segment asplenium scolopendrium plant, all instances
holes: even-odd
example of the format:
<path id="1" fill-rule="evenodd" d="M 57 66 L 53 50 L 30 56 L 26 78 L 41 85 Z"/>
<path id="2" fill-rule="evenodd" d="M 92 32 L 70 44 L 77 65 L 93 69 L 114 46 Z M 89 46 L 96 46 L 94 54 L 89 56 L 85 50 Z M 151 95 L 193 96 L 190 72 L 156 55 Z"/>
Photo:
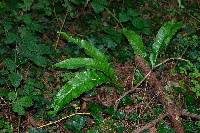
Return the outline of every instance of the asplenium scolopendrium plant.
<path id="1" fill-rule="evenodd" d="M 73 78 L 64 85 L 54 98 L 53 102 L 52 107 L 54 111 L 50 113 L 55 114 L 60 110 L 68 103 L 75 98 L 79 97 L 81 94 L 92 89 L 93 88 L 104 83 L 109 84 L 116 84 L 117 79 L 113 69 L 108 62 L 108 60 L 106 56 L 91 44 L 88 42 L 84 40 L 77 38 L 75 38 L 68 34 L 63 32 L 59 32 L 62 36 L 70 42 L 77 44 L 79 46 L 84 49 L 86 54 L 92 58 L 73 58 L 67 59 L 56 64 L 53 67 L 69 69 L 73 69 L 84 68 L 87 70 L 83 71 L 82 71 L 76 74 L 74 78 Z"/>
<path id="2" fill-rule="evenodd" d="M 157 60 L 158 55 L 161 51 L 163 49 L 167 46 L 172 38 L 178 30 L 182 27 L 182 23 L 181 22 L 177 22 L 173 20 L 165 23 L 163 25 L 159 30 L 157 34 L 154 42 L 152 46 L 152 52 L 149 57 L 152 68 L 153 68 L 156 66 Z M 122 31 L 124 35 L 125 35 L 133 49 L 136 55 L 138 55 L 143 58 L 145 59 L 149 54 L 147 53 L 143 42 L 140 36 L 133 31 L 129 30 L 128 30 L 124 28 Z"/>

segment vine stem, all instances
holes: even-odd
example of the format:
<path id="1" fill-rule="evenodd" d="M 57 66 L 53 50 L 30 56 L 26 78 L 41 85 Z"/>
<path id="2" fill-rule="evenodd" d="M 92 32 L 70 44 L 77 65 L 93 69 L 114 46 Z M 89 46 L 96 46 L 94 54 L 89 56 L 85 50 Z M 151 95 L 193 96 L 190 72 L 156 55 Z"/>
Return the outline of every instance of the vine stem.
<path id="1" fill-rule="evenodd" d="M 46 124 L 42 125 L 38 127 L 35 128 L 43 128 L 50 125 L 58 123 L 61 121 L 76 115 L 90 115 L 90 113 L 75 113 L 70 115 L 69 115 L 62 118 L 53 122 L 50 122 Z"/>

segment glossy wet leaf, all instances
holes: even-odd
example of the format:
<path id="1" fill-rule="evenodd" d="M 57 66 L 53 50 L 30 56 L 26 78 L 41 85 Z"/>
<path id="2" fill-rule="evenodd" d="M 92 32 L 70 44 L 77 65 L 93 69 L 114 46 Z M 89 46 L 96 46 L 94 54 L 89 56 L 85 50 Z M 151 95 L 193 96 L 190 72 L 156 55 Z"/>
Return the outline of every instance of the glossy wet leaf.
<path id="1" fill-rule="evenodd" d="M 77 44 L 79 46 L 85 50 L 85 53 L 91 57 L 92 57 L 97 60 L 107 62 L 107 57 L 101 52 L 91 44 L 88 42 L 84 40 L 77 38 L 75 38 L 68 34 L 64 32 L 57 32 L 60 34 L 66 39 L 70 42 Z"/>
<path id="2" fill-rule="evenodd" d="M 54 98 L 54 101 L 52 106 L 54 110 L 53 114 L 55 114 L 61 109 L 68 103 L 75 98 L 79 97 L 81 94 L 90 90 L 95 87 L 104 83 L 107 83 L 109 80 L 107 76 L 106 76 L 102 73 L 98 71 L 92 70 L 86 70 L 88 71 L 81 72 L 77 74 L 74 78 L 66 83 L 57 94 Z"/>
<path id="3" fill-rule="evenodd" d="M 72 69 L 82 68 L 84 67 L 90 69 L 94 69 L 102 71 L 102 72 L 113 80 L 116 80 L 116 75 L 115 77 L 114 71 L 107 62 L 102 62 L 95 60 L 91 58 L 69 58 L 71 59 L 67 59 L 58 63 L 52 66 L 59 68 Z"/>
<path id="4" fill-rule="evenodd" d="M 150 56 L 150 60 L 152 67 L 154 67 L 156 63 L 158 55 L 160 52 L 160 50 L 165 48 L 169 43 L 172 38 L 178 30 L 182 27 L 182 23 L 180 22 L 172 21 L 171 21 L 164 23 L 164 24 L 159 30 L 156 36 L 156 38 L 152 46 L 152 52 Z"/>
<path id="5" fill-rule="evenodd" d="M 125 35 L 129 42 L 129 43 L 132 47 L 135 53 L 136 54 L 144 58 L 148 55 L 147 54 L 142 40 L 140 36 L 133 31 L 131 30 L 123 29 L 122 31 L 124 35 Z"/>

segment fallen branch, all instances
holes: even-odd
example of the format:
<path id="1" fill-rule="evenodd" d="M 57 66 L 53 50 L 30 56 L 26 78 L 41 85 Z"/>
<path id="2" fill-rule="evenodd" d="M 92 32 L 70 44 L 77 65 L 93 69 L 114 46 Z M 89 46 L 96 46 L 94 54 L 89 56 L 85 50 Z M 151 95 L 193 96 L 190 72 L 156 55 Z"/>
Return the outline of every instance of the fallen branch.
<path id="1" fill-rule="evenodd" d="M 56 121 L 47 123 L 47 124 L 42 125 L 38 127 L 35 128 L 43 128 L 47 126 L 61 122 L 61 121 L 76 115 L 90 115 L 90 113 L 75 113 L 70 115 L 69 115 L 60 119 Z"/>
<path id="2" fill-rule="evenodd" d="M 148 123 L 144 126 L 133 131 L 133 133 L 139 133 L 150 128 L 154 126 L 159 122 L 164 119 L 167 115 L 168 114 L 161 114 L 161 116 L 160 114 L 158 118 L 154 120 L 149 123 Z"/>
<path id="3" fill-rule="evenodd" d="M 163 87 L 157 78 L 155 73 L 154 72 L 150 72 L 152 73 L 147 77 L 147 80 L 149 84 L 152 88 L 154 92 L 158 97 L 158 100 L 161 102 L 165 109 L 167 114 L 171 117 L 171 122 L 172 120 L 173 127 L 177 133 L 184 133 L 184 129 L 182 125 L 180 115 L 181 117 L 180 109 L 176 107 L 176 106 L 172 100 L 165 94 Z M 147 75 L 151 70 L 151 69 L 148 65 L 144 59 L 139 56 L 136 55 L 135 58 L 135 65 L 136 63 L 144 75 Z"/>
<path id="4" fill-rule="evenodd" d="M 177 133 L 183 133 L 184 131 L 182 124 L 180 120 L 180 116 L 183 115 L 199 119 L 200 117 L 199 115 L 189 113 L 184 111 L 180 112 L 179 108 L 176 107 L 173 101 L 172 101 L 167 97 L 163 91 L 163 88 L 161 84 L 156 77 L 156 76 L 152 71 L 148 65 L 142 58 L 136 55 L 135 57 L 135 61 L 136 63 L 140 68 L 145 76 L 139 83 L 128 91 L 123 94 L 120 98 L 116 100 L 114 109 L 117 110 L 120 100 L 130 93 L 135 92 L 140 85 L 147 79 L 149 82 L 150 86 L 152 86 L 152 87 L 159 98 L 159 100 L 164 106 L 166 110 L 166 111 L 171 117 L 174 128 L 175 129 Z M 189 63 L 191 62 L 187 60 L 182 58 L 168 58 L 154 67 L 153 69 L 155 69 L 164 64 L 172 60 L 178 60 L 185 61 Z M 151 125 L 146 125 L 149 126 Z M 137 129 L 136 131 L 138 131 Z"/>
<path id="5" fill-rule="evenodd" d="M 125 92 L 121 97 L 117 99 L 115 103 L 115 108 L 114 106 L 115 110 L 117 110 L 118 106 L 119 103 L 121 99 L 122 99 L 127 95 L 136 91 L 137 89 L 138 91 L 138 88 L 147 78 L 151 73 L 153 71 L 149 71 L 149 73 L 145 75 L 145 76 L 137 85 L 133 87 L 128 91 Z M 190 61 L 182 58 L 180 57 L 178 58 L 169 58 L 160 63 L 153 68 L 154 69 L 155 69 L 168 62 L 174 60 L 179 60 L 184 61 L 190 63 Z"/>
<path id="6" fill-rule="evenodd" d="M 60 28 L 59 32 L 61 32 L 63 28 L 68 14 L 66 12 L 64 19 Z M 60 38 L 60 34 L 58 34 L 57 39 L 55 45 L 55 50 L 57 48 Z"/>

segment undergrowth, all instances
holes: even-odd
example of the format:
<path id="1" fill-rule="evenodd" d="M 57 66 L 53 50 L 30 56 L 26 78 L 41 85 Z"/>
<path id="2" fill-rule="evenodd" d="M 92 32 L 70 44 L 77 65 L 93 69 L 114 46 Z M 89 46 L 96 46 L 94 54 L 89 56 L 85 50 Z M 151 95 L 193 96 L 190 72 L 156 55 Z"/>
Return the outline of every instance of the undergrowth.
<path id="1" fill-rule="evenodd" d="M 136 84 L 144 77 L 138 69 L 137 65 L 133 63 L 133 55 L 138 54 L 145 59 L 153 68 L 165 59 L 175 58 L 179 57 L 188 61 L 176 61 L 170 62 L 157 68 L 156 73 L 159 78 L 165 86 L 166 92 L 182 106 L 190 112 L 199 114 L 200 79 L 199 68 L 200 68 L 199 45 L 200 41 L 199 36 L 200 15 L 199 17 L 199 1 L 159 1 L 145 0 L 140 1 L 124 0 L 113 1 L 103 0 L 25 0 L 21 1 L 15 0 L 1 0 L 0 5 L 0 75 L 0 132 L 68 132 L 121 132 L 125 131 L 129 132 L 157 118 L 159 114 L 163 113 L 163 108 L 157 100 L 153 96 L 146 81 L 141 85 L 142 91 L 126 96 L 119 102 L 119 110 L 115 111 L 113 102 L 123 94 L 115 88 L 126 91 Z M 187 118 L 183 118 L 183 124 L 186 132 L 198 132 L 200 128 L 200 121 Z M 56 126 L 53 125 L 40 129 L 36 128 L 50 121 L 55 121 L 63 117 L 76 112 L 89 112 L 92 116 L 77 115 L 62 121 Z M 156 125 L 157 132 L 172 132 L 172 128 L 167 119 L 165 119 Z M 167 29 L 171 29 L 167 39 L 162 40 L 160 36 L 164 32 L 168 32 Z M 170 25 L 170 23 L 174 23 L 174 27 L 161 30 L 160 27 Z M 73 88 L 74 94 L 66 98 L 68 91 Z M 130 66 L 123 66 L 126 64 L 133 64 L 134 69 L 130 72 Z M 137 48 L 134 44 L 135 42 L 140 43 Z M 52 116 L 51 108 L 54 108 L 53 114 L 58 114 Z M 131 45 L 127 45 L 129 40 Z M 71 87 L 76 84 L 75 88 Z"/>

